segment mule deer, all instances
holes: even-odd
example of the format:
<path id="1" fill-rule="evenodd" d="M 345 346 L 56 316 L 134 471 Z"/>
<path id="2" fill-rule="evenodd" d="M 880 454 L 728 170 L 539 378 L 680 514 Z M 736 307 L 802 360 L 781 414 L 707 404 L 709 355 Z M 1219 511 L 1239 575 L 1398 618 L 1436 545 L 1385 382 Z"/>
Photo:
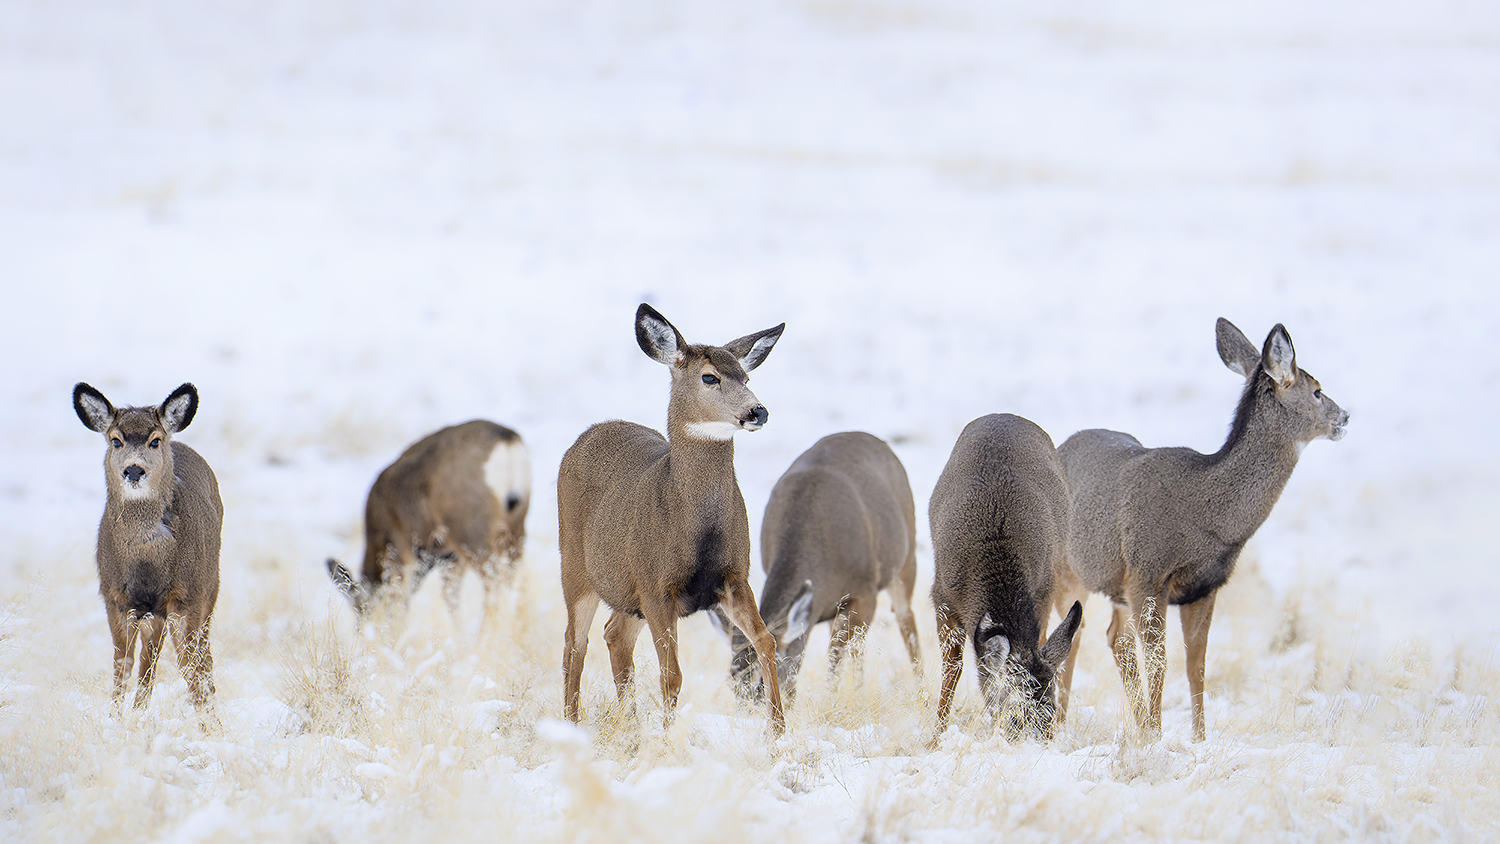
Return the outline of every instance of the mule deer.
<path id="1" fill-rule="evenodd" d="M 999 723 L 1014 685 L 1023 685 L 1027 694 L 1024 716 L 1013 711 L 1006 731 L 1012 735 L 1034 730 L 1049 739 L 1056 709 L 1055 673 L 1068 654 L 1081 621 L 1082 607 L 1076 603 L 1050 637 L 1044 638 L 1054 590 L 1054 572 L 1065 557 L 1069 514 L 1068 488 L 1051 438 L 1031 421 L 1009 414 L 991 414 L 972 421 L 961 434 L 935 487 L 928 507 L 936 568 L 932 593 L 943 660 L 938 712 L 938 734 L 946 727 L 955 688 L 962 671 L 964 641 L 972 641 L 982 690 L 989 712 Z"/>
<path id="2" fill-rule="evenodd" d="M 1350 416 L 1322 391 L 1318 381 L 1298 366 L 1291 338 L 1282 324 L 1272 328 L 1259 352 L 1236 326 L 1221 317 L 1217 322 L 1217 348 L 1225 365 L 1247 380 L 1225 443 L 1217 453 L 1208 456 L 1187 448 L 1146 448 L 1129 434 L 1097 429 L 1080 431 L 1064 442 L 1058 451 L 1073 494 L 1071 533 L 1058 603 L 1093 592 L 1107 594 L 1115 605 L 1107 635 L 1137 724 L 1149 733 L 1159 733 L 1165 664 L 1165 606 L 1178 604 L 1185 643 L 1195 742 L 1206 738 L 1203 693 L 1206 646 L 1217 591 L 1229 578 L 1242 549 L 1270 513 L 1307 443 L 1320 437 L 1342 439 Z M 1148 691 L 1142 693 L 1134 636 L 1139 635 L 1145 652 Z M 1076 647 L 1061 676 L 1064 717 Z"/>
<path id="3" fill-rule="evenodd" d="M 827 435 L 798 457 L 774 486 L 762 522 L 760 550 L 767 577 L 762 589 L 759 614 L 778 641 L 778 680 L 788 702 L 794 697 L 797 676 L 811 625 L 831 621 L 830 674 L 835 676 L 847 648 L 858 648 L 875 613 L 878 591 L 888 591 L 904 643 L 914 667 L 920 663 L 915 619 L 910 604 L 916 580 L 916 532 L 914 503 L 905 468 L 885 442 L 865 432 L 847 432 Z M 730 670 L 739 690 L 760 695 L 764 690 L 749 641 L 738 631 L 729 634 L 734 654 Z M 852 653 L 857 669 L 863 654 Z"/>
<path id="4" fill-rule="evenodd" d="M 473 567 L 482 577 L 488 607 L 498 582 L 513 568 L 523 549 L 531 483 L 531 468 L 527 450 L 516 431 L 487 420 L 475 420 L 441 429 L 417 441 L 377 476 L 366 502 L 364 562 L 358 579 L 334 558 L 325 562 L 331 578 L 361 615 L 381 588 L 411 579 L 412 588 L 436 565 L 445 565 L 445 595 L 451 611 L 456 610 L 463 573 Z"/>
<path id="5" fill-rule="evenodd" d="M 748 580 L 750 543 L 746 509 L 734 473 L 733 433 L 760 429 L 769 413 L 747 386 L 747 372 L 761 364 L 783 332 L 785 323 L 720 346 L 689 345 L 673 325 L 647 304 L 641 304 L 635 318 L 636 337 L 641 350 L 672 372 L 666 436 L 638 424 L 618 420 L 596 424 L 584 432 L 562 458 L 558 479 L 559 534 L 562 588 L 568 615 L 563 658 L 565 716 L 578 722 L 581 677 L 591 622 L 601 600 L 613 610 L 604 631 L 618 693 L 623 701 L 634 673 L 633 648 L 643 622 L 651 630 L 662 672 L 662 695 L 668 721 L 672 717 L 682 680 L 677 655 L 677 618 L 719 605 L 752 642 L 769 687 L 770 726 L 775 735 L 784 731 L 784 718 L 774 665 L 776 642 L 760 618 Z"/>
<path id="6" fill-rule="evenodd" d="M 107 445 L 104 462 L 107 497 L 99 527 L 96 555 L 101 590 L 114 647 L 113 701 L 121 707 L 139 638 L 141 651 L 134 708 L 144 708 L 150 698 L 163 639 L 168 625 L 192 702 L 203 720 L 212 720 L 213 662 L 208 633 L 219 587 L 219 561 L 223 510 L 216 478 L 206 461 L 194 450 L 172 438 L 192 422 L 199 404 L 198 390 L 189 382 L 178 387 L 159 406 L 115 408 L 101 392 L 81 381 L 73 389 L 73 408 L 85 426 L 104 435 Z"/>

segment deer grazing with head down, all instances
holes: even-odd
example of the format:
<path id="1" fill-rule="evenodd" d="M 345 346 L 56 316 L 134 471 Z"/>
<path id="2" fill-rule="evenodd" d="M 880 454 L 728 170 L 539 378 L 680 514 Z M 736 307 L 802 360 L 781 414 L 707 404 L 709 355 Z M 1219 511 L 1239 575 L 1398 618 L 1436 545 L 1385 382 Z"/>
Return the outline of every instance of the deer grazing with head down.
<path id="1" fill-rule="evenodd" d="M 1165 614 L 1167 605 L 1179 605 L 1193 712 L 1193 741 L 1206 738 L 1203 693 L 1206 647 L 1217 591 L 1229 578 L 1243 547 L 1268 517 L 1307 444 L 1316 438 L 1341 439 L 1350 416 L 1322 391 L 1318 380 L 1298 367 L 1291 337 L 1280 323 L 1273 328 L 1259 350 L 1230 321 L 1217 320 L 1217 348 L 1225 365 L 1247 380 L 1225 444 L 1210 456 L 1187 448 L 1147 448 L 1129 434 L 1096 429 L 1077 432 L 1058 449 L 1073 496 L 1067 566 L 1059 570 L 1063 582 L 1057 604 L 1102 592 L 1114 602 L 1114 614 L 1107 633 L 1137 725 L 1149 734 L 1159 734 L 1165 665 Z M 1145 652 L 1147 689 L 1142 691 L 1135 640 L 1138 634 Z M 1063 671 L 1063 716 L 1077 644 Z"/>
<path id="2" fill-rule="evenodd" d="M 760 614 L 777 639 L 779 683 L 789 704 L 795 695 L 796 678 L 811 626 L 825 621 L 833 624 L 829 656 L 831 677 L 836 675 L 847 649 L 858 671 L 864 659 L 859 649 L 876 610 L 878 592 L 887 590 L 905 646 L 915 669 L 920 660 L 915 618 L 910 605 L 916 578 L 916 531 L 914 501 L 905 469 L 887 443 L 865 432 L 844 432 L 823 437 L 794 461 L 773 488 L 762 522 L 760 550 L 766 578 L 761 591 Z M 764 686 L 749 640 L 741 633 L 731 632 L 731 674 L 741 694 L 763 695 Z"/>
<path id="3" fill-rule="evenodd" d="M 96 556 L 101 590 L 114 647 L 113 696 L 116 707 L 122 705 L 139 638 L 141 650 L 134 708 L 144 708 L 151 696 L 161 645 L 169 627 L 192 703 L 203 721 L 211 723 L 214 690 L 209 630 L 219 587 L 219 562 L 223 509 L 215 475 L 199 453 L 172 438 L 192 422 L 198 406 L 199 396 L 193 384 L 183 384 L 158 406 L 115 408 L 101 392 L 80 381 L 73 390 L 73 408 L 85 426 L 105 436 L 106 505 L 99 526 Z"/>
<path id="4" fill-rule="evenodd" d="M 618 695 L 624 701 L 634 674 L 633 649 L 642 625 L 649 627 L 661 668 L 663 705 L 670 722 L 683 678 L 677 656 L 677 619 L 718 605 L 752 642 L 768 685 L 771 732 L 781 735 L 785 724 L 775 666 L 776 641 L 761 620 L 748 580 L 750 551 L 748 519 L 734 471 L 733 433 L 757 430 L 767 422 L 768 412 L 747 386 L 748 372 L 762 363 L 782 333 L 785 323 L 720 346 L 688 344 L 676 328 L 650 306 L 642 303 L 635 317 L 636 339 L 643 352 L 671 370 L 666 437 L 644 426 L 616 419 L 587 428 L 563 457 L 557 477 L 562 590 L 568 615 L 563 658 L 565 716 L 578 722 L 581 678 L 592 620 L 601 600 L 613 611 L 604 629 Z"/>
<path id="5" fill-rule="evenodd" d="M 365 520 L 366 543 L 363 564 L 358 578 L 335 559 L 327 559 L 328 574 L 361 615 L 381 589 L 407 583 L 412 590 L 434 566 L 444 566 L 445 596 L 451 612 L 457 609 L 463 573 L 472 567 L 482 577 L 488 606 L 499 583 L 510 573 L 523 548 L 531 485 L 531 468 L 527 449 L 516 431 L 487 420 L 475 420 L 441 429 L 417 441 L 378 476 L 367 497 Z"/>
<path id="6" fill-rule="evenodd" d="M 964 642 L 972 641 L 982 690 L 989 712 L 1011 737 L 1030 732 L 1050 739 L 1056 708 L 1056 671 L 1068 655 L 1081 620 L 1082 606 L 1075 603 L 1051 636 L 1044 639 L 1054 593 L 1055 571 L 1065 557 L 1068 532 L 1068 489 L 1051 437 L 1029 420 L 1009 414 L 992 414 L 972 421 L 961 434 L 932 494 L 929 511 L 935 566 L 932 595 L 943 658 L 937 728 L 939 735 L 946 727 L 955 688 L 962 671 Z M 1017 685 L 1024 693 L 1021 706 L 1007 707 L 1007 701 Z"/>

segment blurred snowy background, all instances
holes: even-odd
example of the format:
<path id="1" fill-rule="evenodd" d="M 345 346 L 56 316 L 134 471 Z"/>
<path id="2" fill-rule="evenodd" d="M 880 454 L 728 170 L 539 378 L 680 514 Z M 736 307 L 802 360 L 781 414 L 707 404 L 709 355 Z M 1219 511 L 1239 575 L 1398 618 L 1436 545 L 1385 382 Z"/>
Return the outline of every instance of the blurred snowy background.
<path id="1" fill-rule="evenodd" d="M 1213 320 L 1227 316 L 1257 344 L 1277 321 L 1287 324 L 1303 365 L 1354 417 L 1344 442 L 1314 442 L 1242 564 L 1270 586 L 1269 617 L 1288 601 L 1336 620 L 1352 642 L 1494 649 L 1500 557 L 1490 533 L 1499 504 L 1500 450 L 1488 427 L 1500 404 L 1500 9 L 1487 2 L 1069 2 L 1035 5 L 952 0 L 772 2 L 48 2 L 0 3 L 0 362 L 0 576 L 0 596 L 27 625 L 59 624 L 103 701 L 108 644 L 93 572 L 94 531 L 103 502 L 102 443 L 73 417 L 68 391 L 85 379 L 120 405 L 157 403 L 184 380 L 200 387 L 201 411 L 183 437 L 216 467 L 227 509 L 217 638 L 348 614 L 321 569 L 323 557 L 357 555 L 364 496 L 376 473 L 414 439 L 446 424 L 483 416 L 517 428 L 531 447 L 536 477 L 526 564 L 541 585 L 556 577 L 555 474 L 562 452 L 589 423 L 612 417 L 664 425 L 667 376 L 634 345 L 633 308 L 649 300 L 695 342 L 721 342 L 785 320 L 787 333 L 751 384 L 771 413 L 766 430 L 738 438 L 738 472 L 755 536 L 769 488 L 794 457 L 825 433 L 860 428 L 891 441 L 907 467 L 922 517 L 918 614 L 930 618 L 925 501 L 960 429 L 984 412 L 1018 412 L 1061 440 L 1084 426 L 1128 430 L 1148 445 L 1220 446 L 1242 383 L 1214 353 Z"/>

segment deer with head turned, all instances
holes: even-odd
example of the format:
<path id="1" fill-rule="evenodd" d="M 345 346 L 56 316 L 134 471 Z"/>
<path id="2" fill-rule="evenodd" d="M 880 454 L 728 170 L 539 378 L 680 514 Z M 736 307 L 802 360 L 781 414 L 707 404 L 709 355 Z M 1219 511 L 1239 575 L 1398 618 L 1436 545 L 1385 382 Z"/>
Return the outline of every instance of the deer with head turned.
<path id="1" fill-rule="evenodd" d="M 1113 618 L 1107 633 L 1136 723 L 1145 732 L 1159 735 L 1165 664 L 1165 614 L 1168 604 L 1179 606 L 1193 713 L 1193 741 L 1206 738 L 1203 692 L 1206 647 L 1217 591 L 1228 579 L 1243 548 L 1268 517 L 1307 444 L 1317 438 L 1342 439 L 1350 416 L 1325 394 L 1316 378 L 1298 367 L 1292 340 L 1283 325 L 1275 325 L 1258 350 L 1235 325 L 1220 317 L 1216 328 L 1218 353 L 1226 366 L 1246 380 L 1227 440 L 1217 453 L 1206 455 L 1188 448 L 1147 448 L 1127 433 L 1095 429 L 1077 432 L 1062 444 L 1058 451 L 1073 495 L 1067 566 L 1059 569 L 1064 584 L 1057 603 L 1101 592 L 1114 602 Z M 1062 672 L 1064 718 L 1077 644 Z M 1147 688 L 1142 690 L 1135 640 L 1138 635 L 1145 653 Z"/>
<path id="2" fill-rule="evenodd" d="M 363 564 L 358 578 L 335 559 L 327 559 L 329 575 L 361 615 L 381 589 L 409 581 L 412 589 L 434 566 L 444 566 L 445 595 L 451 611 L 456 610 L 463 573 L 472 567 L 481 575 L 488 605 L 499 582 L 513 569 L 524 545 L 526 516 L 529 509 L 531 470 L 527 449 L 516 431 L 488 420 L 475 420 L 435 431 L 413 444 L 377 477 L 367 497 L 365 520 L 366 543 Z"/>
<path id="3" fill-rule="evenodd" d="M 101 392 L 80 381 L 73 390 L 73 408 L 85 426 L 103 435 L 107 444 L 104 462 L 107 498 L 98 533 L 96 556 L 101 593 L 114 646 L 113 697 L 116 707 L 122 705 L 139 638 L 141 648 L 134 708 L 143 708 L 150 699 L 163 640 L 169 627 L 192 702 L 203 720 L 212 721 L 213 663 L 208 634 L 219 587 L 219 560 L 223 511 L 216 478 L 206 461 L 195 451 L 172 437 L 192 422 L 200 401 L 193 384 L 181 384 L 160 406 L 115 408 Z"/>
<path id="4" fill-rule="evenodd" d="M 831 621 L 830 676 L 835 676 L 848 649 L 857 671 L 864 657 L 857 652 L 875 612 L 878 593 L 885 589 L 914 669 L 919 663 L 918 639 L 911 601 L 917 573 L 915 508 L 907 475 L 899 459 L 885 442 L 865 432 L 845 432 L 825 436 L 796 459 L 774 486 L 763 517 L 760 548 L 766 579 L 762 587 L 760 614 L 778 641 L 778 679 L 788 704 L 795 695 L 796 679 L 812 625 Z M 732 651 L 731 674 L 738 692 L 757 697 L 765 692 L 752 646 L 743 633 L 722 628 L 730 635 Z"/>
<path id="5" fill-rule="evenodd" d="M 1082 606 L 1075 603 L 1049 638 L 1045 633 L 1055 587 L 1055 570 L 1065 557 L 1069 514 L 1068 488 L 1050 436 L 1029 420 L 1009 414 L 992 414 L 972 421 L 961 434 L 936 485 L 929 504 L 935 571 L 932 595 L 943 658 L 937 727 L 939 735 L 946 727 L 955 689 L 962 670 L 964 642 L 972 641 L 981 687 L 989 711 L 1011 737 L 1028 733 L 1051 737 L 1056 709 L 1056 671 L 1068 655 L 1081 620 Z M 1008 707 L 1006 701 L 1018 685 L 1024 693 L 1022 707 Z"/>
<path id="6" fill-rule="evenodd" d="M 596 424 L 584 432 L 562 458 L 558 479 L 559 535 L 562 591 L 568 616 L 563 657 L 565 716 L 578 722 L 581 678 L 592 620 L 601 600 L 612 610 L 604 631 L 618 694 L 624 700 L 634 674 L 633 649 L 642 625 L 649 627 L 662 671 L 661 688 L 667 720 L 673 716 L 682 679 L 677 653 L 677 619 L 717 605 L 750 638 L 767 681 L 772 733 L 782 734 L 785 724 L 775 666 L 776 642 L 760 618 L 748 580 L 750 551 L 748 519 L 734 470 L 733 433 L 760 429 L 768 420 L 768 412 L 747 386 L 748 373 L 762 363 L 780 337 L 785 323 L 720 346 L 689 344 L 670 322 L 644 303 L 636 313 L 636 339 L 643 352 L 671 370 L 666 437 L 642 425 L 618 420 Z"/>

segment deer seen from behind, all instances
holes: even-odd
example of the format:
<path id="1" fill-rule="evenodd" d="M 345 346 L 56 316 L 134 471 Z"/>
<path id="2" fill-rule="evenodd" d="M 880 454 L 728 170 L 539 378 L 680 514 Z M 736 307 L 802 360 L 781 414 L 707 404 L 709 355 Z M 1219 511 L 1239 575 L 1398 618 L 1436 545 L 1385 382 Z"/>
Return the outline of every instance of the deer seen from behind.
<path id="1" fill-rule="evenodd" d="M 104 461 L 107 497 L 98 532 L 96 557 L 101 593 L 114 646 L 113 699 L 117 708 L 122 705 L 131 671 L 135 666 L 137 639 L 141 647 L 134 707 L 143 708 L 151 697 L 162 642 L 169 627 L 192 702 L 206 726 L 218 721 L 212 712 L 214 690 L 209 630 L 219 588 L 219 563 L 223 510 L 215 474 L 196 451 L 173 438 L 193 421 L 199 403 L 198 391 L 190 382 L 179 386 L 159 406 L 115 408 L 101 392 L 81 381 L 73 389 L 73 408 L 85 426 L 103 435 L 107 445 Z"/>
<path id="2" fill-rule="evenodd" d="M 777 482 L 768 501 L 762 523 L 760 549 L 766 579 L 762 587 L 760 615 L 778 641 L 778 679 L 788 704 L 795 695 L 796 679 L 812 625 L 831 621 L 830 677 L 835 677 L 847 650 L 858 671 L 864 659 L 859 649 L 876 610 L 878 592 L 888 592 L 900 631 L 914 669 L 920 661 L 915 618 L 910 605 L 917 573 L 915 507 L 906 471 L 887 443 L 865 432 L 843 432 L 824 437 L 797 458 Z M 732 650 L 731 675 L 740 694 L 763 695 L 764 685 L 750 642 L 741 632 L 730 632 Z"/>
<path id="3" fill-rule="evenodd" d="M 1064 562 L 1068 532 L 1069 500 L 1067 484 L 1050 437 L 1031 421 L 1009 414 L 992 414 L 972 421 L 961 434 L 931 496 L 929 511 L 935 569 L 932 594 L 943 661 L 937 723 L 938 735 L 946 728 L 955 689 L 962 672 L 964 642 L 972 642 L 981 686 L 989 712 L 1008 735 L 1036 734 L 1050 739 L 1056 710 L 1055 672 L 1068 655 L 1081 622 L 1082 606 L 1075 603 L 1049 638 L 1044 638 L 1054 592 L 1056 568 Z M 1018 687 L 1023 693 L 1021 706 L 1006 705 Z"/>
<path id="4" fill-rule="evenodd" d="M 592 620 L 601 600 L 613 611 L 604 629 L 617 691 L 624 701 L 634 675 L 633 647 L 643 624 L 649 628 L 662 671 L 661 690 L 667 720 L 672 718 L 682 680 L 677 654 L 677 619 L 717 605 L 749 637 L 767 681 L 771 732 L 781 735 L 785 721 L 775 667 L 776 640 L 761 621 L 748 580 L 750 549 L 748 519 L 734 470 L 734 433 L 761 429 L 769 415 L 747 385 L 748 373 L 762 363 L 784 331 L 784 324 L 718 346 L 689 344 L 672 324 L 647 304 L 641 304 L 635 317 L 636 341 L 645 354 L 669 368 L 671 379 L 666 436 L 644 426 L 619 420 L 596 424 L 584 432 L 562 458 L 558 479 L 559 535 L 562 589 L 568 617 L 563 658 L 565 716 L 578 722 L 581 679 Z"/>
<path id="5" fill-rule="evenodd" d="M 488 420 L 475 420 L 438 430 L 417 441 L 379 475 L 368 494 L 365 516 L 365 553 L 358 578 L 332 557 L 325 563 L 332 579 L 361 615 L 383 589 L 397 589 L 403 598 L 436 566 L 444 567 L 445 593 L 450 612 L 456 610 L 464 571 L 476 569 L 485 587 L 486 607 L 491 605 L 498 585 L 512 570 L 523 549 L 531 486 L 531 469 L 528 451 L 517 432 Z"/>
<path id="6" fill-rule="evenodd" d="M 1114 614 L 1107 633 L 1137 725 L 1149 734 L 1159 734 L 1165 665 L 1165 613 L 1167 605 L 1179 605 L 1193 712 L 1193 741 L 1206 737 L 1203 692 L 1206 646 L 1217 591 L 1229 578 L 1243 547 L 1268 517 L 1307 444 L 1316 438 L 1341 439 L 1350 416 L 1322 391 L 1316 378 L 1298 367 L 1291 337 L 1281 324 L 1274 326 L 1258 350 L 1235 325 L 1220 317 L 1216 328 L 1218 353 L 1226 366 L 1246 380 L 1226 442 L 1217 453 L 1205 455 L 1188 448 L 1147 448 L 1129 434 L 1097 429 L 1077 432 L 1058 449 L 1073 496 L 1067 568 L 1062 568 L 1058 604 L 1102 592 L 1114 602 Z M 1145 652 L 1147 688 L 1142 690 L 1135 640 L 1138 634 Z M 1063 671 L 1063 715 L 1077 645 Z"/>

